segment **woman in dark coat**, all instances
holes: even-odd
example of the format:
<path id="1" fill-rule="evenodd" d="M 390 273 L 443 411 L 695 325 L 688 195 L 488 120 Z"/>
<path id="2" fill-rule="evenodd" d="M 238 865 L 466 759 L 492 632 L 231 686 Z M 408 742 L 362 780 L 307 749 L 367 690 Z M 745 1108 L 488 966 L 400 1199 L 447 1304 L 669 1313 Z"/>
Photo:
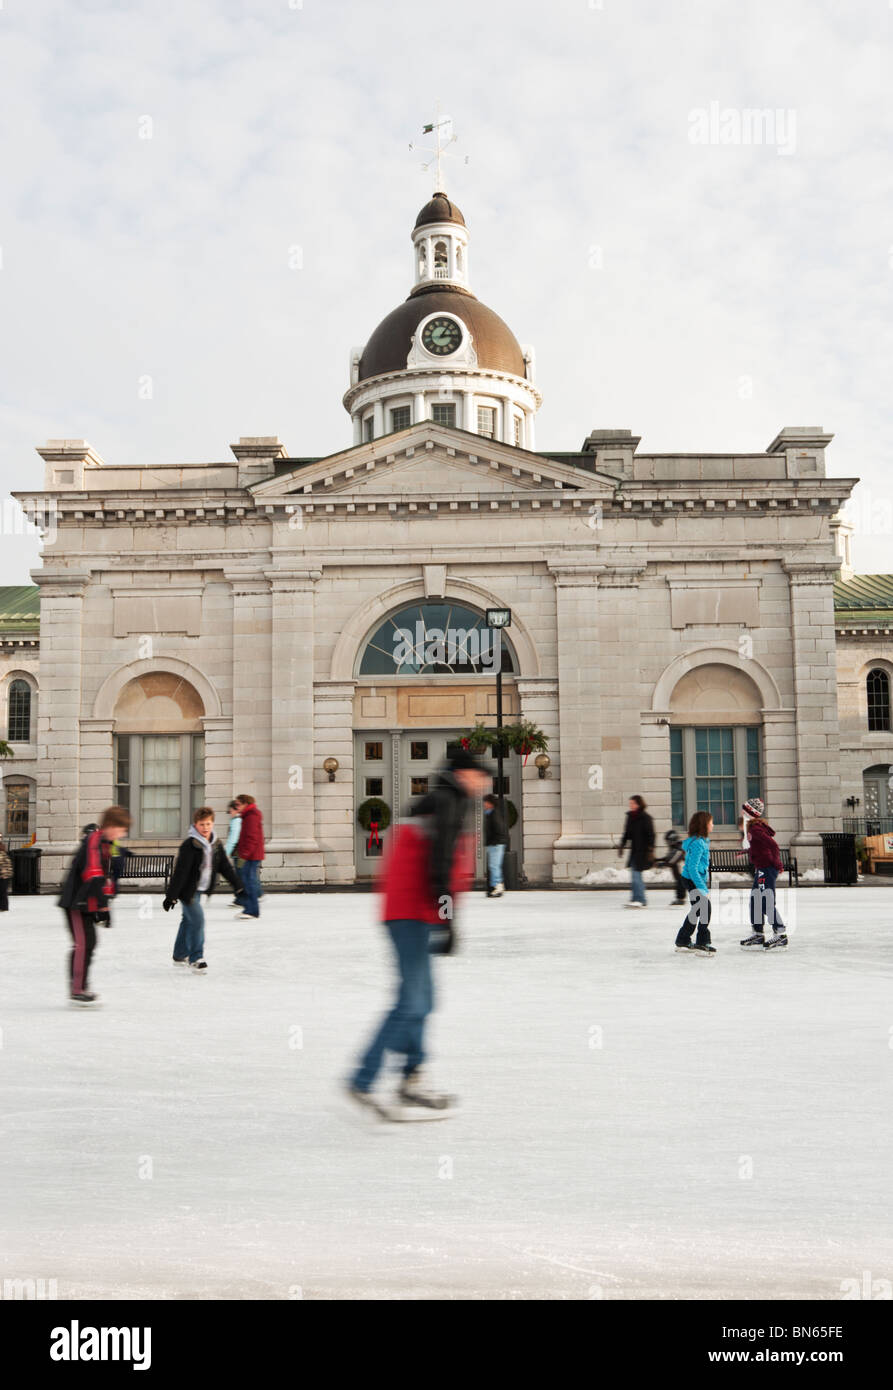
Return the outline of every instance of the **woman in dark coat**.
<path id="1" fill-rule="evenodd" d="M 635 795 L 630 798 L 623 835 L 618 851 L 618 856 L 622 856 L 624 848 L 629 842 L 630 850 L 627 864 L 631 871 L 631 899 L 625 906 L 632 908 L 643 908 L 647 905 L 642 872 L 653 864 L 654 856 L 655 833 L 653 821 L 646 809 L 646 804 L 641 796 Z"/>

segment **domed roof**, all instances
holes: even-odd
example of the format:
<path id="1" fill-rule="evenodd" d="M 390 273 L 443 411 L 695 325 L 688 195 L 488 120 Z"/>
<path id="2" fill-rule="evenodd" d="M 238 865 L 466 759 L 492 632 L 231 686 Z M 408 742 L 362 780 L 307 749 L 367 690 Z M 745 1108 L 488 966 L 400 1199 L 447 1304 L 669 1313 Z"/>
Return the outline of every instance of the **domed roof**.
<path id="1" fill-rule="evenodd" d="M 445 193 L 436 191 L 430 201 L 420 210 L 415 223 L 415 228 L 434 223 L 447 223 L 452 222 L 464 226 L 465 222 L 463 215 L 456 205 L 450 201 Z"/>
<path id="2" fill-rule="evenodd" d="M 471 334 L 479 368 L 509 373 L 525 378 L 525 363 L 521 349 L 513 333 L 501 318 L 468 291 L 422 286 L 378 325 L 365 346 L 359 366 L 359 380 L 406 369 L 413 336 L 420 322 L 433 313 L 453 314 L 465 324 Z M 442 371 L 448 368 L 448 360 L 443 359 Z"/>

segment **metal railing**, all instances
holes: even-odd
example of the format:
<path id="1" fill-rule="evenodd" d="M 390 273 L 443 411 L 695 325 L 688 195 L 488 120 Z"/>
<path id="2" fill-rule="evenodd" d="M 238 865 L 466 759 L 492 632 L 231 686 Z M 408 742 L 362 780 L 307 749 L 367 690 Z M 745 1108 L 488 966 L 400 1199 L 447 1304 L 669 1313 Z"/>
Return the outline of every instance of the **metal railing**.
<path id="1" fill-rule="evenodd" d="M 859 836 L 886 834 L 893 834 L 893 814 L 883 816 L 844 817 L 842 822 L 843 832 Z"/>

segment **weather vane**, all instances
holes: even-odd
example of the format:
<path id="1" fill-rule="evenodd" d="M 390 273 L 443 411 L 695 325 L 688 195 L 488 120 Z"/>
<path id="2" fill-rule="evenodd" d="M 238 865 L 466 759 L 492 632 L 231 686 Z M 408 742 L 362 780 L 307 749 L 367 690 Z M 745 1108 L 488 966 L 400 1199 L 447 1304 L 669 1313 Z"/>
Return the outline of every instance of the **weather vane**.
<path id="1" fill-rule="evenodd" d="M 458 137 L 454 134 L 452 119 L 448 116 L 441 116 L 438 102 L 434 121 L 423 125 L 422 134 L 432 134 L 434 138 L 433 152 L 429 146 L 411 142 L 408 148 L 412 151 L 419 149 L 431 152 L 431 157 L 420 166 L 426 171 L 435 166 L 434 192 L 445 191 L 443 185 L 442 160 L 449 146 L 457 141 Z M 466 165 L 469 161 L 467 154 L 464 159 Z"/>

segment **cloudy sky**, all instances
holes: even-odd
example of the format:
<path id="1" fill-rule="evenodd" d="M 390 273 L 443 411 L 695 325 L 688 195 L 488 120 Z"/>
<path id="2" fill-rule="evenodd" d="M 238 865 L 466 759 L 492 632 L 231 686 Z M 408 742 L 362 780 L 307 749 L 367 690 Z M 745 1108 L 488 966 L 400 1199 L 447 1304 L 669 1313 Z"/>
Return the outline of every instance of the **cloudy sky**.
<path id="1" fill-rule="evenodd" d="M 293 455 L 333 453 L 351 440 L 342 404 L 351 349 L 411 288 L 410 226 L 432 183 L 408 147 L 439 101 L 460 135 L 446 180 L 470 227 L 472 287 L 537 351 L 538 382 L 545 395 L 536 437 L 543 448 L 576 449 L 592 427 L 626 427 L 643 436 L 641 451 L 762 450 L 784 424 L 817 424 L 836 434 L 827 458 L 834 474 L 861 477 L 856 562 L 860 570 L 892 570 L 893 204 L 893 3 L 879 0 L 429 0 L 177 0 L 3 0 L 0 10 L 0 249 L 0 491 L 43 486 L 43 463 L 33 449 L 48 438 L 86 437 L 107 462 L 166 463 L 225 459 L 238 435 L 279 434 Z M 24 583 L 39 551 L 3 504 L 0 583 Z M 773 112 L 767 143 L 746 143 L 749 110 Z"/>

